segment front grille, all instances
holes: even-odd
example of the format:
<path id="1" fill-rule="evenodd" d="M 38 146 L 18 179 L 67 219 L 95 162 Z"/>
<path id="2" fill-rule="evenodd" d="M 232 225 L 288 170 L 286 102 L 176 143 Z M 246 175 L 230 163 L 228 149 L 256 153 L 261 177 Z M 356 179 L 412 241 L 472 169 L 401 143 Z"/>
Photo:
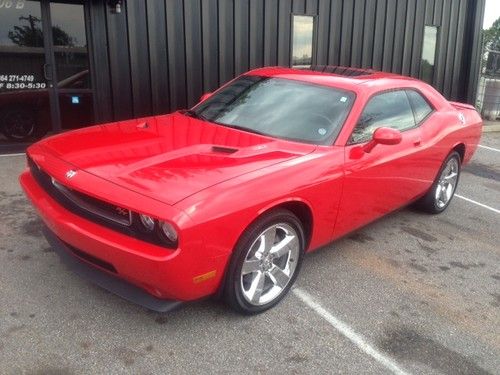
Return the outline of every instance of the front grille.
<path id="1" fill-rule="evenodd" d="M 65 186 L 54 179 L 44 171 L 28 156 L 28 164 L 31 174 L 40 186 L 48 194 L 63 207 L 69 211 L 88 220 L 112 229 L 140 240 L 164 247 L 175 248 L 177 243 L 173 244 L 167 243 L 157 236 L 155 232 L 145 232 L 140 223 L 138 214 L 122 207 L 105 202 L 87 195 Z"/>
<path id="2" fill-rule="evenodd" d="M 92 214 L 94 214 L 122 225 L 129 226 L 132 224 L 132 215 L 130 210 L 99 200 L 68 188 L 52 178 L 51 181 L 54 187 L 58 189 L 63 194 L 71 201 L 78 206 Z"/>
<path id="3" fill-rule="evenodd" d="M 31 173 L 35 179 L 45 191 L 51 195 L 55 200 L 69 210 L 85 217 L 96 219 L 124 227 L 129 227 L 132 223 L 132 214 L 129 210 L 94 198 L 82 193 L 69 188 L 58 182 L 37 166 L 35 162 L 28 156 L 28 163 Z"/>

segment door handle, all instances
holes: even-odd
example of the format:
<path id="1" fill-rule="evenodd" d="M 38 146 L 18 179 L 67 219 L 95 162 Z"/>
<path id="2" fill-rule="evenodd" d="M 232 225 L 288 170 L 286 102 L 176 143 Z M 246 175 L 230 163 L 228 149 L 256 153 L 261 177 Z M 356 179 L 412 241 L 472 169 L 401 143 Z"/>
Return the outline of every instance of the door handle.
<path id="1" fill-rule="evenodd" d="M 51 67 L 52 66 L 48 63 L 44 63 L 46 64 L 43 64 L 43 73 L 45 80 L 50 81 L 52 80 Z"/>
<path id="2" fill-rule="evenodd" d="M 422 139 L 418 138 L 414 140 L 413 143 L 414 146 L 419 146 L 421 144 L 421 140 Z"/>

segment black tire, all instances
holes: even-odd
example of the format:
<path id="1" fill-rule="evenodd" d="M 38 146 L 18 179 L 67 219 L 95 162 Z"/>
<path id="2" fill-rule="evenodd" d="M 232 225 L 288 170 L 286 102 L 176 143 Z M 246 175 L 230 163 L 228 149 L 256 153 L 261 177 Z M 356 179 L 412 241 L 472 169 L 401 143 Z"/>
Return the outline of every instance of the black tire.
<path id="1" fill-rule="evenodd" d="M 9 140 L 20 142 L 25 142 L 43 137 L 47 132 L 48 128 L 38 123 L 36 114 L 33 110 L 16 108 L 8 111 L 2 116 L 1 131 Z"/>
<path id="2" fill-rule="evenodd" d="M 250 315 L 263 312 L 271 308 L 281 301 L 287 294 L 294 283 L 300 271 L 304 253 L 305 241 L 304 233 L 301 222 L 294 214 L 287 210 L 281 209 L 277 209 L 264 215 L 248 227 L 238 242 L 234 250 L 230 264 L 227 272 L 224 290 L 224 298 L 227 304 L 237 312 Z M 281 230 L 279 225 L 284 225 L 292 228 L 297 238 L 298 252 L 295 260 L 291 255 L 287 255 L 288 259 L 296 263 L 294 270 L 291 274 L 288 282 L 279 294 L 273 299 L 266 303 L 257 305 L 250 303 L 244 295 L 243 279 L 242 270 L 248 254 L 255 248 L 257 241 L 261 241 L 261 235 L 270 228 L 278 226 L 277 234 Z M 268 275 L 267 280 L 268 285 L 271 280 Z M 276 240 L 281 241 L 276 233 Z M 272 262 L 271 267 L 276 266 Z"/>
<path id="3" fill-rule="evenodd" d="M 415 203 L 415 206 L 422 211 L 432 214 L 438 214 L 444 211 L 449 205 L 455 193 L 456 188 L 458 184 L 460 175 L 461 167 L 461 158 L 457 151 L 452 151 L 445 160 L 442 165 L 438 173 L 434 182 L 431 187 L 426 194 Z M 443 172 L 448 165 L 454 159 L 458 168 L 456 172 L 457 174 L 456 181 L 452 190 L 451 196 L 444 205 L 440 205 L 436 197 L 437 189 L 439 189 L 441 177 Z"/>

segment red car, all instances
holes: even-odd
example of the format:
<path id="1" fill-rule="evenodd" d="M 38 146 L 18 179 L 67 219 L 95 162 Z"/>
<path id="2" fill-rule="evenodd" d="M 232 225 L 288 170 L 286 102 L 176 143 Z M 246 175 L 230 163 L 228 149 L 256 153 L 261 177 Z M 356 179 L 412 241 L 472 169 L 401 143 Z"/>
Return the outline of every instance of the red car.
<path id="1" fill-rule="evenodd" d="M 153 310 L 166 311 L 180 303 L 212 295 L 223 296 L 230 306 L 243 313 L 257 313 L 272 307 L 284 297 L 297 278 L 304 255 L 398 208 L 413 203 L 430 213 L 440 213 L 449 205 L 457 185 L 462 165 L 470 160 L 477 147 L 482 128 L 481 118 L 471 105 L 448 102 L 434 89 L 421 81 L 392 74 L 347 68 L 317 66 L 307 70 L 264 68 L 251 71 L 233 80 L 212 94 L 208 94 L 192 109 L 171 114 L 99 125 L 50 137 L 31 146 L 27 153 L 29 167 L 20 175 L 21 184 L 47 226 L 46 235 L 51 244 L 74 268 L 105 288 Z"/>

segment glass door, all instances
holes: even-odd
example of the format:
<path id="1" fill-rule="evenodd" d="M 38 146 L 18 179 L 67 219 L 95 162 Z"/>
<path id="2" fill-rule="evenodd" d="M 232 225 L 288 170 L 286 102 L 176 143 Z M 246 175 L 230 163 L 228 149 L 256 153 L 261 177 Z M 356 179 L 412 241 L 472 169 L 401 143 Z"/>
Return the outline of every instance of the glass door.
<path id="1" fill-rule="evenodd" d="M 52 31 L 52 47 L 53 57 L 54 91 L 56 91 L 58 110 L 60 118 L 57 130 L 64 129 L 73 129 L 88 125 L 93 122 L 93 102 L 91 86 L 85 16 L 85 8 L 83 3 L 63 1 L 50 1 L 50 19 Z"/>
<path id="2" fill-rule="evenodd" d="M 92 92 L 90 78 L 86 23 L 86 9 L 83 1 L 41 1 L 20 0 L 14 1 L 0 0 L 0 146 L 15 143 L 28 143 L 39 139 L 49 132 L 57 132 L 63 129 L 72 129 L 91 124 L 93 120 Z"/>
<path id="3" fill-rule="evenodd" d="M 40 1 L 10 1 L 0 0 L 0 144 L 25 141 L 43 136 L 51 127 L 51 115 L 49 93 L 48 66 L 45 48 L 46 40 L 42 19 L 42 7 Z"/>

